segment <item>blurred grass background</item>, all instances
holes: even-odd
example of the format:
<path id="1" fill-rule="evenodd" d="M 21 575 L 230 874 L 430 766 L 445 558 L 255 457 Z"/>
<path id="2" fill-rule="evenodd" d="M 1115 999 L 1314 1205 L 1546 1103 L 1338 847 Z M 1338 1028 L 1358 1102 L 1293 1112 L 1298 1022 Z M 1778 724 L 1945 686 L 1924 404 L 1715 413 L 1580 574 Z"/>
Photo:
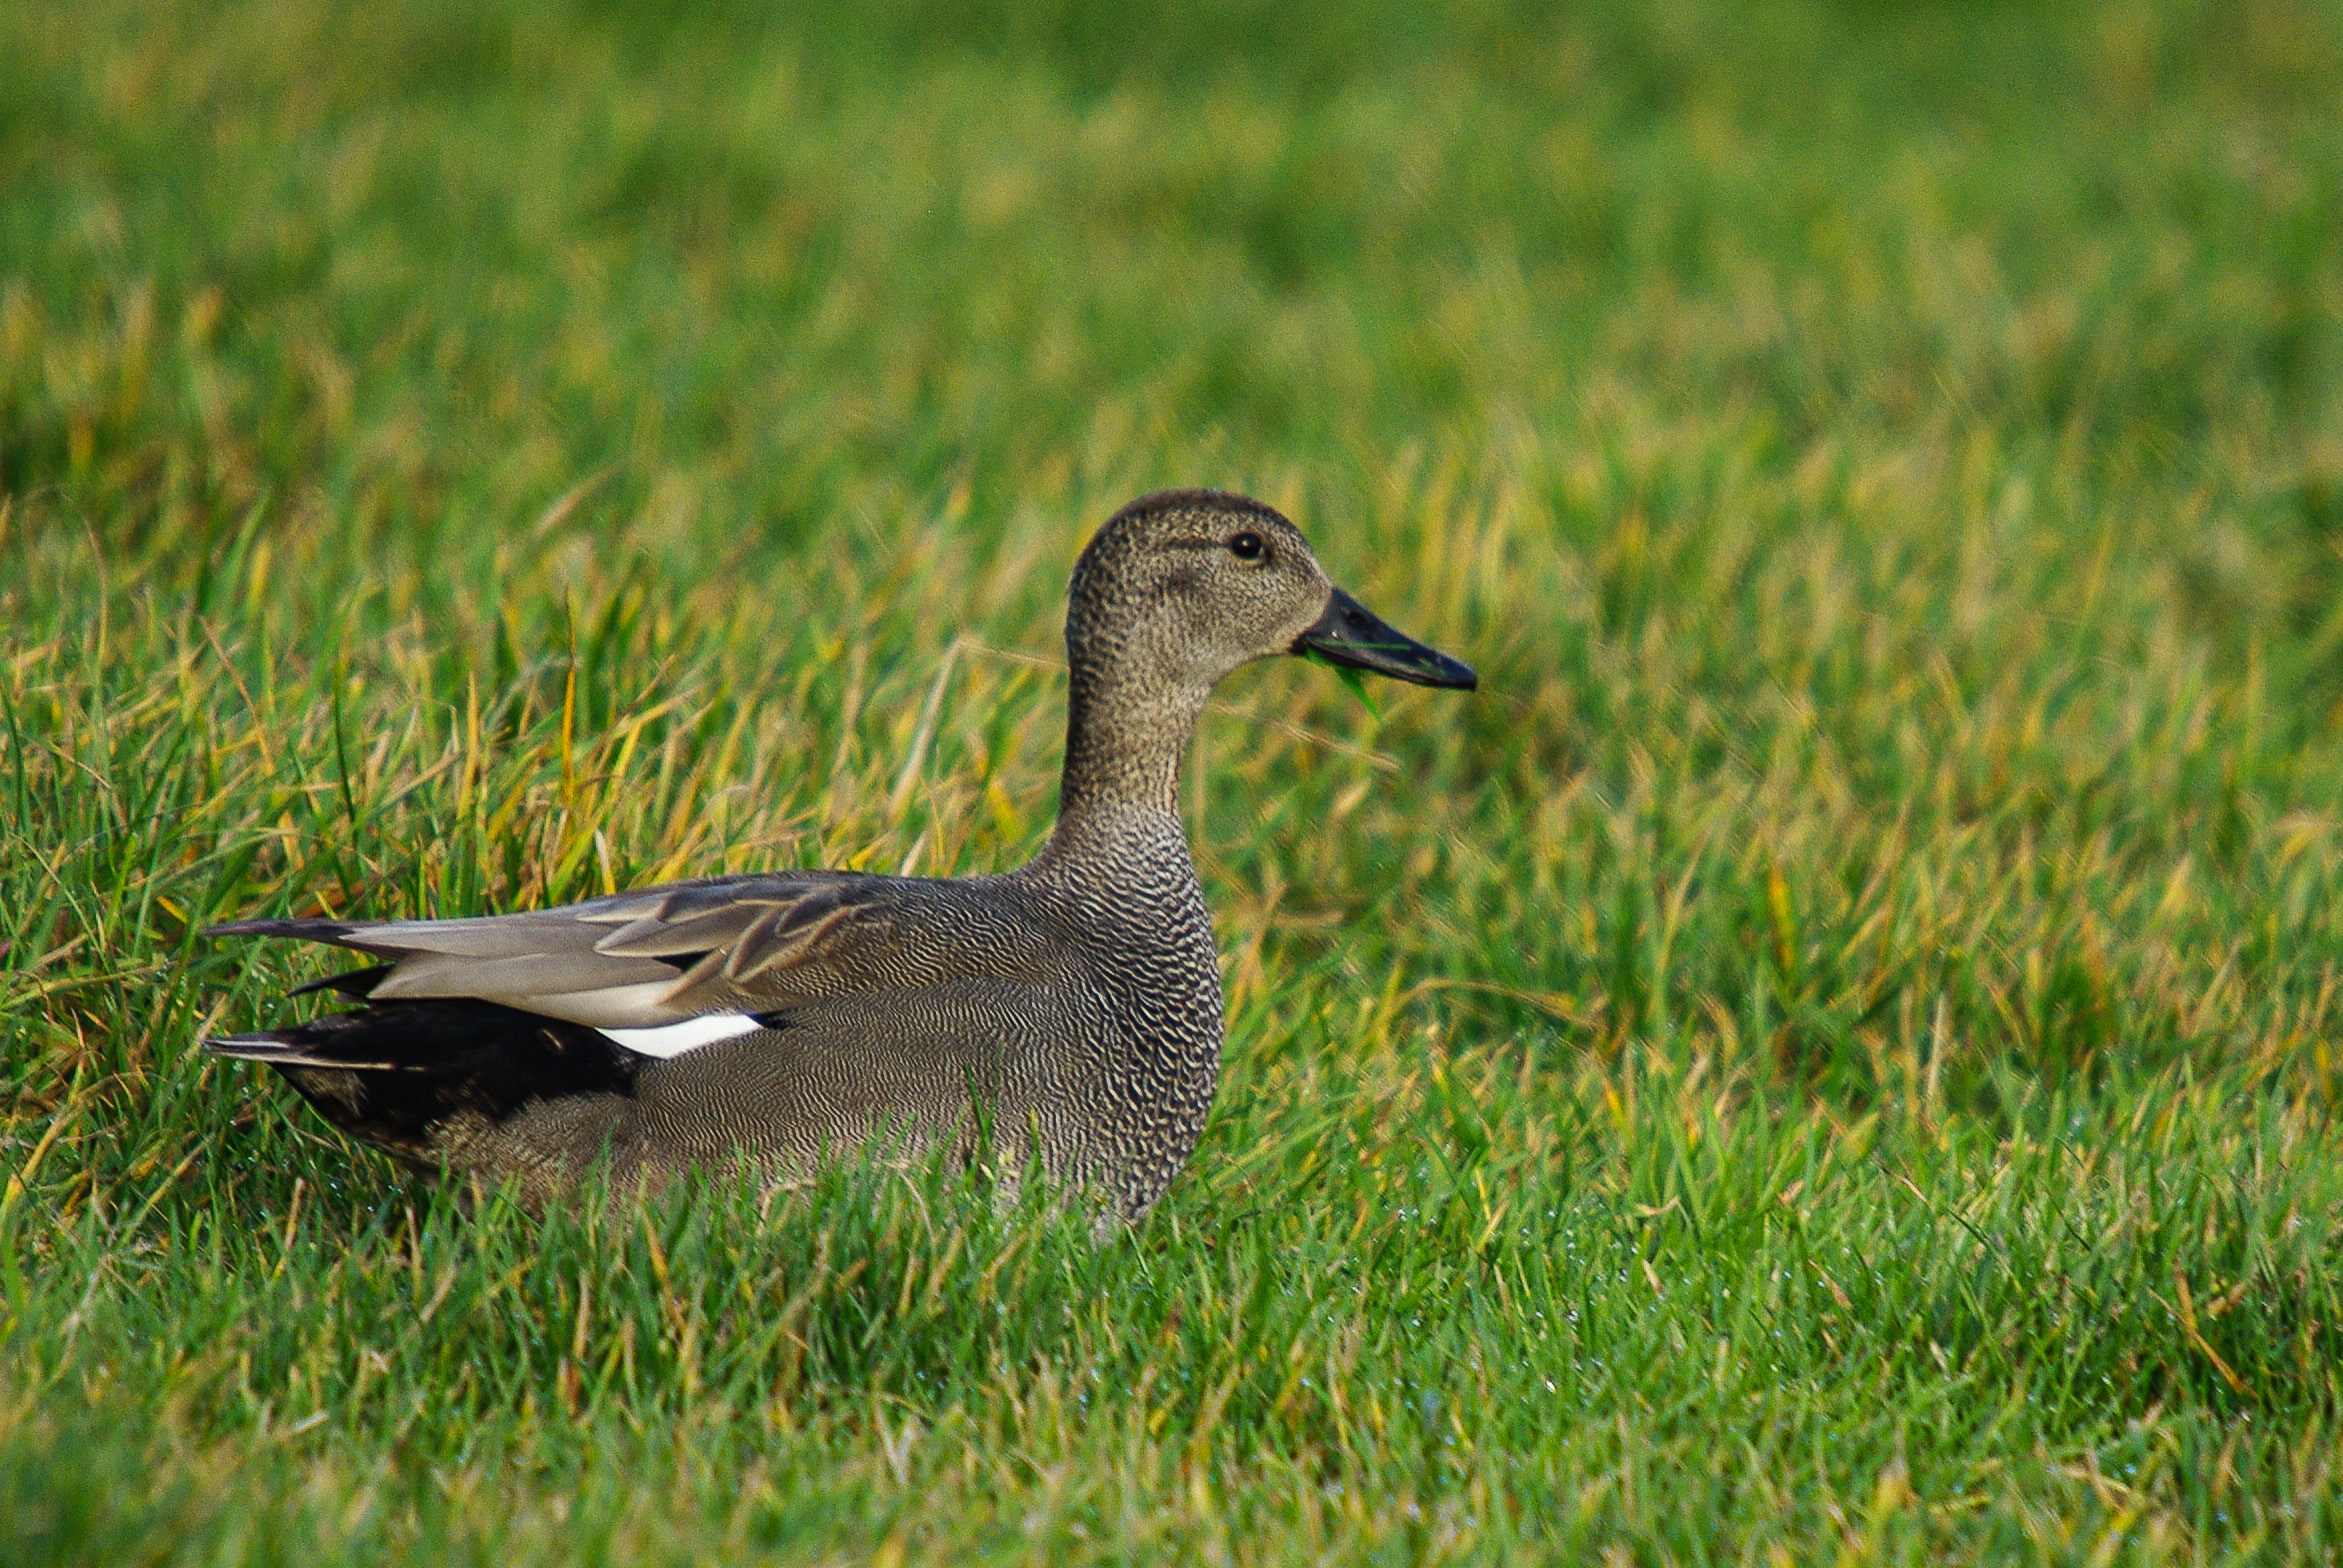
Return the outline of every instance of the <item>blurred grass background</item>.
<path id="1" fill-rule="evenodd" d="M 11 1562 L 1003 1559 L 2286 1560 L 2337 1551 L 2343 912 L 2343 12 L 2323 0 L 2195 4 L 1088 5 L 96 4 L 0 9 L 0 1288 L 0 1558 Z M 1063 575 L 1087 530 L 1143 489 L 1208 482 L 1284 506 L 1367 603 L 1482 668 L 1477 699 L 1391 690 L 1370 715 L 1321 671 L 1262 667 L 1226 687 L 1193 759 L 1195 840 L 1229 964 L 1229 1071 L 1205 1145 L 1154 1221 L 1106 1248 L 933 1179 L 527 1219 L 462 1203 L 336 1141 L 275 1082 L 195 1055 L 200 1033 L 270 1014 L 315 961 L 194 940 L 230 913 L 500 910 L 712 870 L 820 862 L 952 874 L 1015 864 L 1051 820 Z"/>

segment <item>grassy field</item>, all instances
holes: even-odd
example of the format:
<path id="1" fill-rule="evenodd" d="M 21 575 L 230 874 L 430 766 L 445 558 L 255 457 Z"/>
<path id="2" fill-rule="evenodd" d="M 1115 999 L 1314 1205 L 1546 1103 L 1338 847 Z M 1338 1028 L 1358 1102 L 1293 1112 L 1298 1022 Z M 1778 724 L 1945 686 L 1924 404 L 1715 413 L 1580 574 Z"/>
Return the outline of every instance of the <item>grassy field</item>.
<path id="1" fill-rule="evenodd" d="M 751 6 L 34 2 L 0 7 L 0 1503 L 0 1562 L 16 1563 L 985 1561 L 2271 1561 L 2343 1554 L 2343 12 L 2324 0 L 2039 6 L 1337 0 Z M 1065 570 L 1115 504 L 1167 483 L 1243 487 L 1289 510 L 1368 604 L 1481 667 L 1477 698 L 1381 687 L 1374 710 L 1297 660 L 1231 680 L 1196 745 L 1189 810 L 1227 964 L 1229 1067 L 1203 1146 L 1148 1225 L 1101 1247 L 1045 1209 L 1002 1211 L 949 1171 L 776 1198 L 719 1188 L 535 1219 L 418 1181 L 337 1140 L 269 1075 L 197 1054 L 203 1032 L 280 1015 L 319 957 L 198 940 L 231 914 L 510 910 L 680 874 L 798 864 L 983 872 L 1030 854 L 1053 814 Z"/>

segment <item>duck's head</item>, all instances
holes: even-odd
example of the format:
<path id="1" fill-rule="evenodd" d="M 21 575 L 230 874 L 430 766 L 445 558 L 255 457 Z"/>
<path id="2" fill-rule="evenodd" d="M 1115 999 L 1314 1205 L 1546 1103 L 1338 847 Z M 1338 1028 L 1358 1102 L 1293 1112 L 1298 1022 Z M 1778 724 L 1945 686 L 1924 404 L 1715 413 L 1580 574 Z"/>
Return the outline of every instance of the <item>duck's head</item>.
<path id="1" fill-rule="evenodd" d="M 1200 694 L 1242 664 L 1271 655 L 1297 654 L 1422 685 L 1470 689 L 1478 683 L 1472 668 L 1397 631 L 1332 584 L 1298 529 L 1277 511 L 1250 498 L 1206 489 L 1154 493 L 1128 504 L 1105 524 L 1085 549 L 1073 574 L 1068 623 L 1069 654 L 1078 673 L 1140 672 Z"/>

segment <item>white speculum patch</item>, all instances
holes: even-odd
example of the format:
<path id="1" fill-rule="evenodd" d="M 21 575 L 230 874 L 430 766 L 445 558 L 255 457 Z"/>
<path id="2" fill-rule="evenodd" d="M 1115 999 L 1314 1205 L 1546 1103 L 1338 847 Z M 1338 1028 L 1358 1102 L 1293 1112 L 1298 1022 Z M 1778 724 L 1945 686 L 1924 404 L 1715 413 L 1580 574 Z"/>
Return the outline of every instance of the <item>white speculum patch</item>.
<path id="1" fill-rule="evenodd" d="M 750 1014 L 718 1013 L 694 1017 L 671 1024 L 644 1028 L 603 1028 L 599 1031 L 626 1049 L 656 1058 L 671 1058 L 704 1045 L 753 1031 L 763 1026 Z"/>

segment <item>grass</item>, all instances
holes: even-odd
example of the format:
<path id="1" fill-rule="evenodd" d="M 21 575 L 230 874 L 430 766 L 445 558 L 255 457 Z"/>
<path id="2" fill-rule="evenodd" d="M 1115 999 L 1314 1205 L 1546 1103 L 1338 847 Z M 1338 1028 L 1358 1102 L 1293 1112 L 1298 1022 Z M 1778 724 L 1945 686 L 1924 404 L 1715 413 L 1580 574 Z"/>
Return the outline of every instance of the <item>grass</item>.
<path id="1" fill-rule="evenodd" d="M 0 1561 L 22 1562 L 987 1560 L 2280 1561 L 2343 1551 L 2343 239 L 2343 14 L 2328 4 L 1406 6 L 844 4 L 816 21 L 737 7 L 93 3 L 0 9 L 0 1164 Z M 1132 494 L 1172 482 L 1244 487 L 1292 511 L 1367 604 L 1482 668 L 1477 698 L 1380 687 L 1375 712 L 1299 660 L 1232 680 L 1197 743 L 1189 809 L 1227 964 L 1229 1067 L 1203 1146 L 1150 1223 L 1101 1247 L 1042 1207 L 1001 1212 L 949 1171 L 775 1198 L 718 1187 L 535 1220 L 414 1180 L 334 1138 L 273 1079 L 196 1054 L 200 1034 L 274 1015 L 316 958 L 196 939 L 232 913 L 504 910 L 686 873 L 803 863 L 971 873 L 1020 861 L 1052 817 L 1063 574 L 1087 529 Z"/>

